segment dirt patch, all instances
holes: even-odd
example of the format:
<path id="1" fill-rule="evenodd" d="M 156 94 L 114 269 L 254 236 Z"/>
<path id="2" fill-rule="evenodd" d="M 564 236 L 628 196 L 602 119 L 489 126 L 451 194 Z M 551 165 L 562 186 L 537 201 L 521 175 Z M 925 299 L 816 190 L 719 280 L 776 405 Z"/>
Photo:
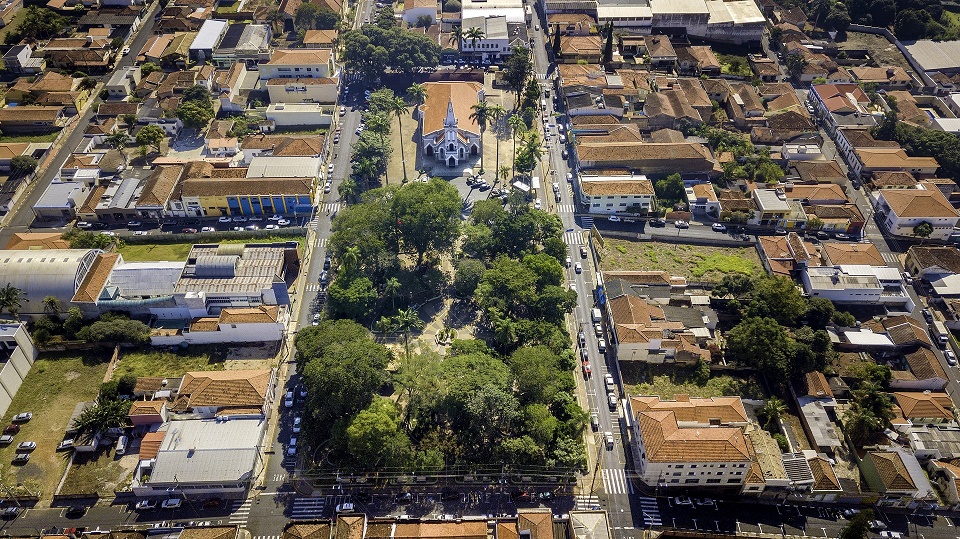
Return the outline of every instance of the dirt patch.
<path id="1" fill-rule="evenodd" d="M 75 494 L 111 496 L 115 490 L 129 486 L 133 473 L 138 462 L 138 457 L 135 453 L 122 456 L 116 456 L 113 443 L 92 452 L 77 453 L 60 493 L 61 494 Z"/>
<path id="2" fill-rule="evenodd" d="M 761 261 L 755 249 L 751 247 L 738 248 L 677 244 L 654 242 L 640 242 L 615 239 L 605 239 L 605 248 L 601 250 L 603 270 L 658 271 L 665 271 L 672 276 L 682 276 L 694 281 L 717 282 L 726 274 L 739 273 L 755 276 L 764 274 Z"/>
<path id="3" fill-rule="evenodd" d="M 880 35 L 852 32 L 848 32 L 846 40 L 838 43 L 839 49 L 855 50 L 853 49 L 867 50 L 878 65 L 885 66 L 898 66 L 908 70 L 913 70 L 909 63 L 899 50 L 884 37 Z"/>

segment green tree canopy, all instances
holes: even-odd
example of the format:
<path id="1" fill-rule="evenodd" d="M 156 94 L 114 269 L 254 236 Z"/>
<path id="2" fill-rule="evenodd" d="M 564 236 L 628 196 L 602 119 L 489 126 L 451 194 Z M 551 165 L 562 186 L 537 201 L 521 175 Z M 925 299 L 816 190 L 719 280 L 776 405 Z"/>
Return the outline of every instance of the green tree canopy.
<path id="1" fill-rule="evenodd" d="M 356 462 L 361 464 L 366 469 L 397 468 L 405 466 L 412 456 L 412 449 L 409 437 L 400 427 L 398 410 L 395 404 L 387 399 L 377 398 L 372 401 L 369 406 L 357 414 L 346 429 L 348 449 Z"/>
<path id="2" fill-rule="evenodd" d="M 461 201 L 458 191 L 448 182 L 435 178 L 426 183 L 414 182 L 404 185 L 396 192 L 391 205 L 391 215 L 395 222 L 403 246 L 414 251 L 417 256 L 417 266 L 421 265 L 425 254 L 429 252 L 438 252 L 450 249 L 459 235 Z"/>
<path id="3" fill-rule="evenodd" d="M 156 152 L 160 153 L 162 143 L 166 135 L 161 127 L 154 125 L 146 125 L 136 134 L 136 143 L 142 147 L 150 147 L 154 148 Z"/>
<path id="4" fill-rule="evenodd" d="M 657 197 L 665 203 L 673 203 L 685 198 L 685 189 L 680 174 L 674 173 L 663 179 L 657 181 L 654 186 Z"/>

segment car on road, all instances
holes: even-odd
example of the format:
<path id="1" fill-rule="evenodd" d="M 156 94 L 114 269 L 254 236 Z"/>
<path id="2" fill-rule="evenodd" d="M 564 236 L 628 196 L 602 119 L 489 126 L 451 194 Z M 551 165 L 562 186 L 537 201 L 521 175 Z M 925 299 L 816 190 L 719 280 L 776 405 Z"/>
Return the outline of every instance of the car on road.
<path id="1" fill-rule="evenodd" d="M 574 267 L 575 271 L 577 274 L 581 274 L 583 270 L 583 267 L 581 262 L 576 262 Z"/>
<path id="2" fill-rule="evenodd" d="M 566 174 L 566 178 L 568 182 L 572 182 L 573 180 L 573 175 L 570 171 Z"/>
<path id="3" fill-rule="evenodd" d="M 615 446 L 615 441 L 612 432 L 604 432 L 604 439 L 605 445 L 607 450 L 613 450 Z"/>
<path id="4" fill-rule="evenodd" d="M 294 404 L 294 392 L 292 391 L 288 391 L 285 395 L 285 399 L 284 403 L 286 408 L 292 408 Z"/>
<path id="5" fill-rule="evenodd" d="M 726 226 L 720 223 L 713 223 L 711 227 L 714 231 L 720 232 L 724 232 L 728 229 L 727 228 Z"/>
<path id="6" fill-rule="evenodd" d="M 927 309 L 922 309 L 921 314 L 928 324 L 933 322 L 933 317 L 931 312 Z"/>
<path id="7" fill-rule="evenodd" d="M 142 226 L 142 222 L 138 221 L 130 221 L 126 223 L 127 228 L 134 228 Z"/>
<path id="8" fill-rule="evenodd" d="M 323 270 L 320 275 L 318 281 L 318 282 L 322 283 L 326 283 L 328 280 L 329 275 L 328 270 Z"/>
<path id="9" fill-rule="evenodd" d="M 198 230 L 194 228 L 183 228 L 181 233 L 188 234 L 194 234 L 198 233 Z"/>
<path id="10" fill-rule="evenodd" d="M 334 163 L 330 163 L 328 166 L 327 171 L 328 169 L 328 174 L 332 174 L 335 168 L 335 167 Z"/>
<path id="11" fill-rule="evenodd" d="M 620 222 L 623 220 L 618 216 L 614 215 L 610 215 L 609 217 L 608 215 L 608 221 L 613 222 Z"/>
<path id="12" fill-rule="evenodd" d="M 666 226 L 666 220 L 662 218 L 658 218 L 656 219 L 650 220 L 650 225 L 654 227 L 661 228 Z"/>
<path id="13" fill-rule="evenodd" d="M 362 126 L 358 126 L 355 131 L 355 133 L 358 137 L 362 132 L 363 130 Z"/>
<path id="14" fill-rule="evenodd" d="M 615 391 L 616 387 L 614 380 L 611 374 L 608 373 L 604 375 L 604 381 L 607 392 L 613 393 Z"/>
<path id="15" fill-rule="evenodd" d="M 330 269 L 331 265 L 331 254 L 327 253 L 324 260 L 323 269 L 326 270 Z"/>
<path id="16" fill-rule="evenodd" d="M 135 505 L 135 510 L 140 511 L 145 511 L 152 510 L 156 509 L 158 504 L 156 500 L 142 500 Z"/>
<path id="17" fill-rule="evenodd" d="M 354 504 L 349 502 L 343 502 L 345 503 L 338 504 L 335 509 L 336 509 L 336 513 L 350 512 L 354 511 Z"/>
<path id="18" fill-rule="evenodd" d="M 297 437 L 293 436 L 289 439 L 287 454 L 291 456 L 295 455 L 297 450 Z"/>
<path id="19" fill-rule="evenodd" d="M 274 214 L 268 218 L 268 220 L 273 221 L 279 221 L 285 218 L 283 216 L 278 214 Z"/>
<path id="20" fill-rule="evenodd" d="M 685 229 L 689 228 L 689 223 L 683 220 L 677 220 L 674 222 L 674 226 L 679 229 Z"/>
<path id="21" fill-rule="evenodd" d="M 32 419 L 33 415 L 31 412 L 24 412 L 15 415 L 12 420 L 13 422 L 18 423 L 23 423 L 28 422 Z"/>
<path id="22" fill-rule="evenodd" d="M 618 400 L 616 396 L 612 393 L 608 393 L 607 398 L 607 402 L 610 410 L 616 410 L 618 402 Z"/>
<path id="23" fill-rule="evenodd" d="M 579 250 L 581 258 L 586 259 L 587 257 L 587 249 L 585 245 L 581 245 Z"/>
<path id="24" fill-rule="evenodd" d="M 345 116 L 346 112 L 346 108 L 345 106 L 341 106 L 339 110 L 339 116 L 341 117 Z"/>
<path id="25" fill-rule="evenodd" d="M 594 324 L 595 336 L 599 337 L 603 335 L 603 329 L 601 324 L 597 323 L 598 324 Z"/>
<path id="26" fill-rule="evenodd" d="M 178 498 L 171 498 L 163 501 L 161 505 L 162 509 L 175 509 L 181 507 L 182 503 L 182 499 Z"/>
<path id="27" fill-rule="evenodd" d="M 86 513 L 87 509 L 85 506 L 75 505 L 76 506 L 71 506 L 66 509 L 64 516 L 70 518 L 78 518 L 82 516 Z"/>
<path id="28" fill-rule="evenodd" d="M 244 228 L 240 226 L 236 226 L 232 228 L 233 231 L 237 231 L 240 232 L 244 231 Z"/>
<path id="29" fill-rule="evenodd" d="M 25 464 L 29 461 L 30 457 L 30 453 L 17 453 L 11 461 L 15 464 Z"/>
<path id="30" fill-rule="evenodd" d="M 213 227 L 206 226 L 201 228 L 201 232 L 205 233 L 210 232 L 214 232 L 217 230 Z"/>
<path id="31" fill-rule="evenodd" d="M 951 366 L 957 366 L 957 361 L 955 353 L 951 350 L 944 350 L 944 355 L 948 364 Z"/>
<path id="32" fill-rule="evenodd" d="M 110 231 L 101 231 L 99 234 L 107 236 L 114 236 L 118 235 L 114 232 Z"/>
<path id="33" fill-rule="evenodd" d="M 267 224 L 269 225 L 265 225 L 264 229 L 267 230 L 277 230 L 280 228 L 279 225 L 273 224 Z"/>
<path id="34" fill-rule="evenodd" d="M 17 446 L 17 451 L 30 451 L 35 450 L 37 446 L 36 442 L 30 441 L 20 442 Z"/>
<path id="35" fill-rule="evenodd" d="M 320 321 L 320 315 L 319 313 L 315 313 L 313 318 L 312 325 L 314 326 L 318 326 Z"/>
<path id="36" fill-rule="evenodd" d="M 586 343 L 585 337 L 585 333 L 581 330 L 578 334 L 578 341 L 580 345 L 580 346 L 584 346 Z"/>
<path id="37" fill-rule="evenodd" d="M 569 153 L 567 149 L 563 149 L 561 152 L 561 155 L 564 160 L 567 160 L 569 157 Z"/>
<path id="38" fill-rule="evenodd" d="M 75 226 L 80 229 L 88 229 L 93 228 L 93 224 L 89 222 L 83 221 L 79 221 Z"/>
<path id="39" fill-rule="evenodd" d="M 899 532 L 895 531 L 885 530 L 880 532 L 879 537 L 886 539 L 902 539 L 903 535 Z"/>
<path id="40" fill-rule="evenodd" d="M 591 366 L 589 361 L 585 361 L 583 362 L 582 363 L 582 369 L 584 377 L 588 378 L 590 377 L 592 373 Z"/>
<path id="41" fill-rule="evenodd" d="M 129 54 L 131 50 L 130 47 L 124 47 L 122 50 L 122 56 L 125 56 Z"/>
<path id="42" fill-rule="evenodd" d="M 534 207 L 536 209 L 541 209 L 542 207 L 542 202 L 539 198 L 535 200 Z"/>
<path id="43" fill-rule="evenodd" d="M 567 256 L 565 259 L 565 267 L 570 268 L 572 264 L 572 260 L 570 256 Z"/>
<path id="44" fill-rule="evenodd" d="M 816 232 L 816 236 L 817 238 L 822 240 L 827 239 L 829 239 L 830 235 L 826 232 L 821 230 Z"/>
<path id="45" fill-rule="evenodd" d="M 235 222 L 239 223 L 242 222 L 247 222 L 247 218 L 243 216 L 236 216 L 232 218 L 232 221 Z"/>
<path id="46" fill-rule="evenodd" d="M 148 235 L 148 232 L 143 230 L 138 230 L 140 231 L 135 231 L 134 234 L 136 236 L 143 236 Z"/>
<path id="47" fill-rule="evenodd" d="M 887 529 L 887 524 L 880 520 L 873 520 L 868 522 L 868 526 L 870 530 L 875 532 L 880 531 Z"/>
<path id="48" fill-rule="evenodd" d="M 844 233 L 836 233 L 834 237 L 838 240 L 849 240 L 850 236 Z"/>
<path id="49" fill-rule="evenodd" d="M 599 429 L 599 416 L 597 412 L 593 412 L 591 415 L 591 426 L 594 431 L 600 430 Z"/>
<path id="50" fill-rule="evenodd" d="M 673 504 L 679 506 L 693 506 L 693 502 L 691 498 L 686 496 L 673 497 L 672 502 Z"/>
<path id="51" fill-rule="evenodd" d="M 248 231 L 254 231 L 259 230 L 259 226 L 254 224 L 249 224 L 251 225 L 247 225 L 243 228 Z"/>
<path id="52" fill-rule="evenodd" d="M 232 221 L 231 217 L 227 216 L 222 216 L 218 218 L 218 222 L 221 223 L 228 223 L 232 222 Z"/>
<path id="53" fill-rule="evenodd" d="M 906 284 L 912 286 L 914 283 L 913 279 L 909 272 L 904 271 L 902 274 L 903 279 Z"/>
<path id="54" fill-rule="evenodd" d="M 288 220 L 286 219 L 282 219 L 278 221 L 277 220 L 277 225 L 281 227 L 288 226 L 292 223 Z"/>
<path id="55" fill-rule="evenodd" d="M 601 338 L 599 339 L 598 340 L 598 349 L 601 353 L 605 352 L 606 347 L 606 343 L 605 339 Z"/>
<path id="56" fill-rule="evenodd" d="M 787 230 L 783 228 L 776 228 L 774 232 L 774 234 L 779 236 L 783 236 L 787 235 Z"/>
<path id="57" fill-rule="evenodd" d="M 295 433 L 299 433 L 301 429 L 301 426 L 302 418 L 298 416 L 294 418 L 294 419 L 292 427 L 292 431 Z"/>
<path id="58" fill-rule="evenodd" d="M 328 182 L 324 184 L 323 192 L 326 194 L 330 193 L 332 189 L 332 184 Z"/>
<path id="59" fill-rule="evenodd" d="M 696 505 L 703 507 L 715 507 L 716 505 L 715 501 L 710 498 L 696 498 L 695 501 Z"/>

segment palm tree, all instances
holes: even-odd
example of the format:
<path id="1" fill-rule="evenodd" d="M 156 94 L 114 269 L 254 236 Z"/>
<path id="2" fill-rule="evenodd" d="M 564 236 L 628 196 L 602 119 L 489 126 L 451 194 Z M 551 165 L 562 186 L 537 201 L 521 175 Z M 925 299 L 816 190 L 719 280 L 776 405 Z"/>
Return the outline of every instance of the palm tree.
<path id="1" fill-rule="evenodd" d="M 858 406 L 855 406 L 848 409 L 843 416 L 843 422 L 844 432 L 850 437 L 853 442 L 859 446 L 868 441 L 873 434 L 880 431 L 883 426 L 882 420 L 878 418 L 869 410 Z"/>
<path id="2" fill-rule="evenodd" d="M 488 115 L 494 128 L 494 133 L 496 141 L 496 150 L 494 175 L 496 175 L 499 170 L 499 151 L 501 122 L 506 114 L 506 111 L 501 105 L 495 104 L 489 107 Z"/>
<path id="3" fill-rule="evenodd" d="M 422 84 L 418 83 L 413 83 L 407 90 L 407 96 L 411 99 L 419 106 L 423 104 L 427 95 L 426 87 Z"/>
<path id="4" fill-rule="evenodd" d="M 57 297 L 52 295 L 47 295 L 49 296 L 44 297 L 42 301 L 44 311 L 54 316 L 58 316 L 62 311 L 62 306 L 60 301 Z"/>
<path id="5" fill-rule="evenodd" d="M 782 400 L 775 396 L 772 396 L 767 399 L 764 405 L 760 410 L 761 415 L 765 416 L 766 419 L 764 427 L 768 429 L 771 424 L 776 424 L 782 415 L 786 410 L 786 405 Z"/>
<path id="6" fill-rule="evenodd" d="M 385 340 L 386 333 L 387 333 L 393 329 L 393 321 L 390 317 L 386 316 L 381 316 L 379 320 L 376 323 L 376 329 L 381 335 L 381 340 Z"/>
<path id="7" fill-rule="evenodd" d="M 450 35 L 448 38 L 448 44 L 452 44 L 456 46 L 458 51 L 460 51 L 461 43 L 463 39 L 464 35 L 463 31 L 462 26 L 458 25 L 452 28 Z"/>
<path id="8" fill-rule="evenodd" d="M 526 125 L 521 115 L 517 114 L 512 114 L 507 120 L 507 124 L 511 130 L 511 134 L 513 139 L 513 155 L 516 156 L 516 145 L 517 137 L 525 131 Z M 515 165 L 511 171 L 511 175 L 515 175 Z"/>
<path id="9" fill-rule="evenodd" d="M 482 174 L 484 170 L 484 148 L 483 141 L 484 135 L 490 116 L 490 107 L 485 101 L 481 101 L 471 107 L 474 112 L 470 114 L 469 118 L 473 120 L 478 124 L 480 132 L 480 174 Z"/>
<path id="10" fill-rule="evenodd" d="M 5 308 L 9 313 L 15 320 L 22 305 L 23 291 L 9 283 L 4 287 L 0 289 L 0 314 Z"/>
<path id="11" fill-rule="evenodd" d="M 265 20 L 270 26 L 272 30 L 276 35 L 277 32 L 277 23 L 280 23 L 280 29 L 282 33 L 284 19 L 285 19 L 284 15 L 280 13 L 278 9 L 272 9 L 267 15 Z"/>
<path id="12" fill-rule="evenodd" d="M 473 55 L 477 55 L 476 46 L 476 42 L 484 38 L 485 34 L 483 30 L 479 27 L 472 27 L 462 36 L 471 41 L 471 51 Z"/>
<path id="13" fill-rule="evenodd" d="M 124 165 L 127 166 L 127 159 L 126 154 L 122 151 L 128 146 L 129 138 L 127 133 L 118 131 L 106 137 L 107 144 L 113 148 L 119 151 L 124 161 Z"/>
<path id="14" fill-rule="evenodd" d="M 406 358 L 409 362 L 410 353 L 409 344 L 410 331 L 422 329 L 425 325 L 423 321 L 420 317 L 416 309 L 411 307 L 405 310 L 400 310 L 397 315 L 393 318 L 395 328 L 404 332 L 405 342 Z"/>
<path id="15" fill-rule="evenodd" d="M 384 285 L 384 293 L 390 295 L 392 302 L 392 306 L 393 310 L 396 310 L 395 304 L 395 300 L 397 293 L 402 289 L 402 283 L 395 277 L 391 277 L 387 279 Z"/>
<path id="16" fill-rule="evenodd" d="M 358 268 L 360 257 L 360 246 L 351 246 L 346 248 L 342 256 L 341 266 L 347 274 L 351 274 Z"/>
<path id="17" fill-rule="evenodd" d="M 404 99 L 400 96 L 396 96 L 388 102 L 388 111 L 395 113 L 398 120 L 398 134 L 399 134 L 402 165 L 403 171 L 403 182 L 406 183 L 407 179 L 406 164 L 403 141 L 404 137 L 402 133 L 402 117 L 407 111 L 407 105 Z"/>

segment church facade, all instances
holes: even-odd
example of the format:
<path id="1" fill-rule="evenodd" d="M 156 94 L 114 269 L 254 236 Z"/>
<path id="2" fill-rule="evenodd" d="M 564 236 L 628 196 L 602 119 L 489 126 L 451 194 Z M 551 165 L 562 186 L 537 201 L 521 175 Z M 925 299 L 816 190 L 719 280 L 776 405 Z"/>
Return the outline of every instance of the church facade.
<path id="1" fill-rule="evenodd" d="M 455 167 L 479 156 L 481 150 L 479 125 L 470 116 L 473 112 L 472 107 L 483 99 L 483 86 L 475 82 L 434 82 L 425 84 L 427 95 L 420 112 L 420 151 L 426 160 L 432 159 L 448 167 Z"/>

